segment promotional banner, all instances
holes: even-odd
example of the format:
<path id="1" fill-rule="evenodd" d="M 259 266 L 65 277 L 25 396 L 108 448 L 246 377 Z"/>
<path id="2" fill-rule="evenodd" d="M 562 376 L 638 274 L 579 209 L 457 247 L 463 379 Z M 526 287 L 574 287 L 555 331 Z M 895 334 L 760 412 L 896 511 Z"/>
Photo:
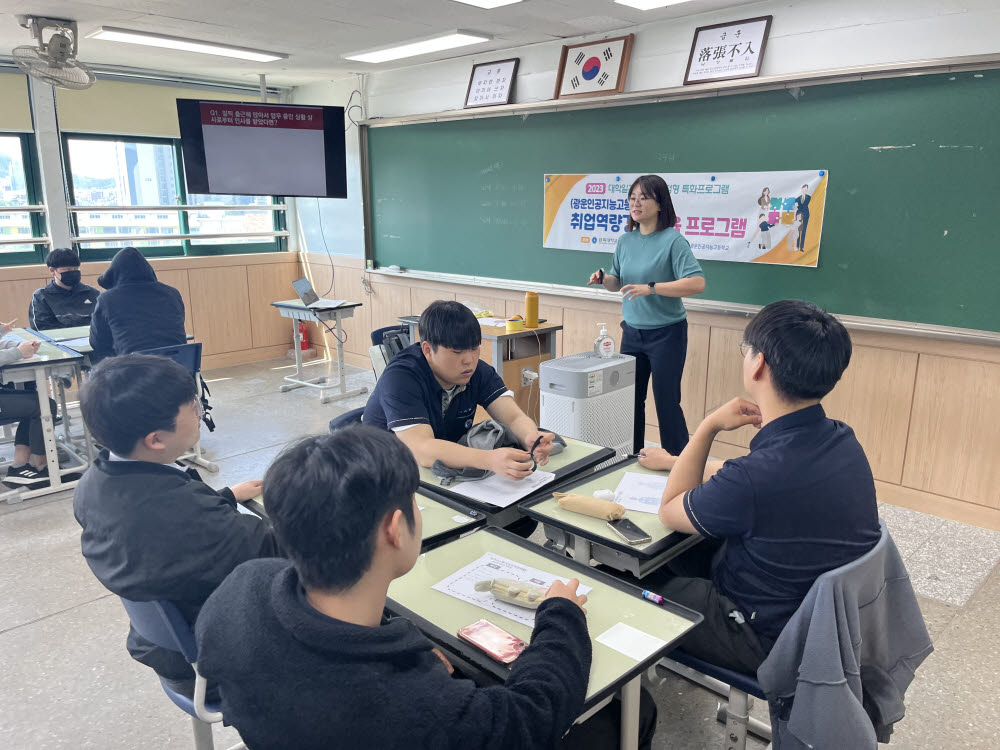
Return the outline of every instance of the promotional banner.
<path id="1" fill-rule="evenodd" d="M 817 267 L 828 176 L 826 169 L 805 171 L 659 174 L 667 183 L 678 220 L 674 227 L 688 239 L 696 259 Z M 619 236 L 626 230 L 629 219 L 628 190 L 640 174 L 545 175 L 543 246 L 547 248 L 613 253 Z"/>

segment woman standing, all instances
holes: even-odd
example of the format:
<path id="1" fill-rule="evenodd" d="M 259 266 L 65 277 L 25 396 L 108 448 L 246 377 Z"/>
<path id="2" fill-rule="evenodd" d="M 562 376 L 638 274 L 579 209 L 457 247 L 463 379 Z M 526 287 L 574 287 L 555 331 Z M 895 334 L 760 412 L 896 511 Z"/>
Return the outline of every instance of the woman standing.
<path id="1" fill-rule="evenodd" d="M 621 353 L 634 356 L 636 360 L 634 451 L 638 452 L 645 444 L 645 403 L 650 375 L 659 426 L 661 446 L 676 456 L 688 442 L 688 431 L 680 404 L 681 382 L 687 347 L 687 322 L 682 297 L 699 294 L 705 290 L 704 275 L 685 238 L 674 228 L 677 220 L 667 184 L 657 174 L 638 177 L 629 190 L 630 213 L 626 231 L 618 240 L 611 271 L 607 273 L 602 269 L 592 274 L 589 284 L 602 284 L 608 291 L 622 291 L 623 313 Z"/>

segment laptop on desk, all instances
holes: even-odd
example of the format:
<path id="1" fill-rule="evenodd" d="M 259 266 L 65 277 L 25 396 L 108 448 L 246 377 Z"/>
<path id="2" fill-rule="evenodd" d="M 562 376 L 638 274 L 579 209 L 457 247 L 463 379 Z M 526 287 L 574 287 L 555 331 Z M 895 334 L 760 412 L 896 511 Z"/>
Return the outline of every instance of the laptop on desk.
<path id="1" fill-rule="evenodd" d="M 315 310 L 327 310 L 337 308 L 344 304 L 345 300 L 334 300 L 320 299 L 307 278 L 302 278 L 292 282 L 292 285 L 301 300 L 306 307 Z"/>

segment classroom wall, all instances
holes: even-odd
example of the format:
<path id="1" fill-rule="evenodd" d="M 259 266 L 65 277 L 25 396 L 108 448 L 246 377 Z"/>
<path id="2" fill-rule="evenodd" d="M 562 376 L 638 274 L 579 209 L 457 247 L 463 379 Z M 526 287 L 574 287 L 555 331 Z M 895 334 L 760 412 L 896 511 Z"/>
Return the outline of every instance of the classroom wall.
<path id="1" fill-rule="evenodd" d="M 178 289 L 185 303 L 187 331 L 203 344 L 203 369 L 210 369 L 281 357 L 291 348 L 292 334 L 290 321 L 281 317 L 270 302 L 295 296 L 290 283 L 302 275 L 299 254 L 287 252 L 221 256 L 166 258 L 149 260 L 160 280 Z M 0 267 L 0 320 L 18 319 L 18 325 L 27 326 L 31 294 L 50 279 L 44 265 L 25 266 Z M 97 278 L 108 266 L 109 262 L 90 262 L 82 264 L 83 282 L 98 288 Z"/>

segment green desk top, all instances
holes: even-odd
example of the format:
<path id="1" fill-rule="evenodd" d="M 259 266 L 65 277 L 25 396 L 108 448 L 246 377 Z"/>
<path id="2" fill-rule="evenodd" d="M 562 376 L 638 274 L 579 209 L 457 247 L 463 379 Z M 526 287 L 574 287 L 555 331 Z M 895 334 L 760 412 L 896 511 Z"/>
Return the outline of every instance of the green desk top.
<path id="1" fill-rule="evenodd" d="M 643 545 L 628 546 L 607 525 L 606 521 L 559 508 L 557 501 L 550 492 L 547 497 L 522 505 L 522 511 L 534 518 L 567 530 L 578 532 L 601 543 L 610 542 L 608 546 L 621 547 L 631 552 L 650 552 L 664 545 L 658 544 L 675 532 L 664 526 L 656 514 L 627 511 L 626 517 L 649 534 L 652 541 Z M 590 496 L 598 490 L 615 490 L 626 472 L 655 475 L 664 473 L 642 468 L 634 458 L 624 465 L 619 464 L 587 477 L 578 483 L 570 483 L 558 489 L 562 492 Z"/>
<path id="2" fill-rule="evenodd" d="M 42 341 L 41 345 L 37 353 L 37 358 L 20 360 L 3 366 L 5 370 L 28 368 L 44 363 L 68 363 L 82 359 L 81 355 L 72 350 L 59 346 L 47 340 L 44 335 L 29 329 L 16 328 L 4 338 L 11 338 L 22 341 Z"/>
<path id="3" fill-rule="evenodd" d="M 81 326 L 50 329 L 42 332 L 42 335 L 56 342 L 66 341 L 90 336 L 90 325 Z"/>
<path id="4" fill-rule="evenodd" d="M 482 525 L 487 521 L 484 515 L 444 500 L 439 500 L 418 492 L 417 505 L 422 508 L 422 547 L 427 548 L 441 543 L 454 536 L 458 536 Z M 262 518 L 267 518 L 262 494 L 245 505 Z"/>
<path id="5" fill-rule="evenodd" d="M 547 464 L 538 468 L 542 470 L 552 472 L 557 476 L 552 483 L 529 495 L 518 503 L 537 497 L 540 493 L 550 492 L 550 488 L 571 477 L 578 472 L 583 471 L 614 456 L 614 450 L 591 444 L 571 438 L 565 438 L 567 447 L 558 455 L 551 456 Z M 429 468 L 420 467 L 420 479 L 422 487 L 473 508 L 495 513 L 499 508 L 478 502 L 453 491 L 451 487 L 440 486 L 440 480 Z"/>
<path id="6" fill-rule="evenodd" d="M 587 618 L 593 649 L 593 660 L 587 694 L 588 701 L 601 698 L 644 670 L 671 648 L 673 643 L 702 619 L 701 615 L 675 605 L 655 605 L 641 598 L 641 589 L 557 555 L 500 529 L 486 529 L 460 538 L 421 555 L 411 572 L 391 583 L 388 593 L 387 611 L 412 619 L 428 636 L 503 680 L 509 670 L 457 638 L 458 629 L 485 618 L 525 641 L 530 639 L 531 631 L 529 627 L 433 589 L 433 585 L 487 553 L 491 552 L 537 569 L 568 578 L 575 577 L 593 589 L 588 595 Z M 594 640 L 620 622 L 666 641 L 665 646 L 641 662 Z"/>

